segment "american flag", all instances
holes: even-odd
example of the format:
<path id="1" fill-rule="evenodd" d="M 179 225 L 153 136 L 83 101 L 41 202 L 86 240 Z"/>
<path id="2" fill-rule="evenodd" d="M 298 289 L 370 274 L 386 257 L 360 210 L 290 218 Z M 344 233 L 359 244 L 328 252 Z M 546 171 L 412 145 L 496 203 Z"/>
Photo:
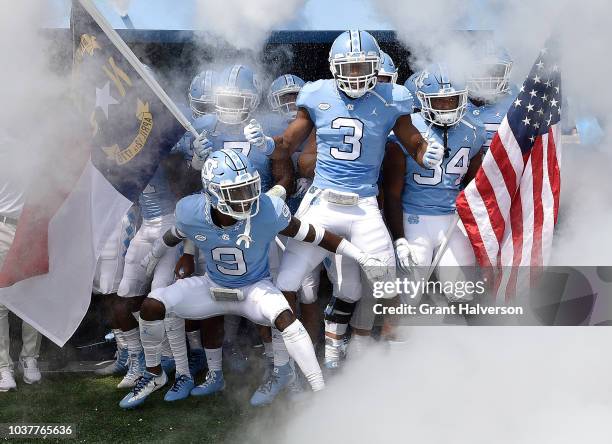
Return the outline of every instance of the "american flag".
<path id="1" fill-rule="evenodd" d="M 561 148 L 560 144 L 561 90 L 560 70 L 552 50 L 542 49 L 528 76 L 520 88 L 520 93 L 508 111 L 492 141 L 491 145 L 475 178 L 457 198 L 457 210 L 469 237 L 477 259 L 481 267 L 491 267 L 498 272 L 497 294 L 508 298 L 517 291 L 519 275 L 529 275 L 530 268 L 519 267 L 540 267 L 546 265 L 550 256 L 554 229 L 558 215 L 560 191 L 560 174 Z"/>

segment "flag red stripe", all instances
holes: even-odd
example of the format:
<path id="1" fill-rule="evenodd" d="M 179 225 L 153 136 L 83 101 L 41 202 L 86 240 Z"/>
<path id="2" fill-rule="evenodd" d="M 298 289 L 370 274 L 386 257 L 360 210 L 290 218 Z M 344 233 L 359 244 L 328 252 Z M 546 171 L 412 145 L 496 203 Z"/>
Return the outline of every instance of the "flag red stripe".
<path id="1" fill-rule="evenodd" d="M 548 131 L 548 172 L 550 185 L 554 200 L 554 223 L 557 223 L 559 205 L 560 191 L 560 171 L 557 159 L 556 144 L 552 127 Z"/>
<path id="2" fill-rule="evenodd" d="M 505 221 L 502 215 L 492 186 L 487 176 L 484 172 L 484 169 L 480 168 L 475 179 L 475 185 L 486 207 L 487 212 L 489 216 L 490 222 L 498 242 L 501 244 L 503 238 L 503 234 L 505 230 Z"/>
<path id="3" fill-rule="evenodd" d="M 487 252 L 477 224 L 466 198 L 465 191 L 462 191 L 458 196 L 456 204 L 457 211 L 464 226 L 478 262 L 483 267 L 491 267 Z"/>
<path id="4" fill-rule="evenodd" d="M 496 133 L 493 139 L 490 149 L 498 168 L 502 174 L 508 193 L 511 199 L 515 195 L 517 184 L 516 172 L 507 152 L 507 147 L 504 146 L 500 138 L 499 133 Z M 498 131 L 512 131 L 507 126 L 507 121 L 504 121 L 505 125 L 501 126 Z"/>
<path id="5" fill-rule="evenodd" d="M 543 145 L 542 136 L 536 137 L 531 153 L 531 160 L 533 184 L 533 237 L 531 253 L 531 265 L 542 265 L 542 233 L 544 218 L 544 212 L 542 204 L 543 180 Z"/>

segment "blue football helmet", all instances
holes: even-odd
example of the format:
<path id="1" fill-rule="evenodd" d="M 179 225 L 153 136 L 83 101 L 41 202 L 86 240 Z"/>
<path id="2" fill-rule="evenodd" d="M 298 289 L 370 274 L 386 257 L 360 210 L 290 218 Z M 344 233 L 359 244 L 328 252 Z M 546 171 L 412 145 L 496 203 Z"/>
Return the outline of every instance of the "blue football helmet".
<path id="1" fill-rule="evenodd" d="M 201 72 L 194 77 L 190 85 L 188 95 L 190 107 L 193 113 L 194 118 L 213 113 L 215 110 L 215 103 L 213 94 L 214 90 L 214 78 L 215 74 L 213 70 L 208 69 Z"/>
<path id="2" fill-rule="evenodd" d="M 274 80 L 270 86 L 268 94 L 268 101 L 272 110 L 279 113 L 289 121 L 294 120 L 297 115 L 297 110 L 296 101 L 299 92 L 306 82 L 300 78 L 291 74 L 286 74 L 280 76 Z"/>
<path id="3" fill-rule="evenodd" d="M 470 98 L 487 101 L 495 101 L 497 97 L 507 93 L 510 88 L 509 82 L 512 65 L 512 61 L 506 50 L 496 45 L 490 40 L 486 40 L 479 45 L 478 50 L 479 54 L 467 81 L 467 86 Z"/>
<path id="4" fill-rule="evenodd" d="M 366 31 L 350 30 L 342 33 L 335 39 L 331 47 L 329 55 L 330 70 L 335 79 L 338 88 L 351 98 L 357 98 L 362 96 L 368 91 L 375 87 L 380 66 L 380 48 L 375 38 Z"/>
<path id="5" fill-rule="evenodd" d="M 466 87 L 455 79 L 451 80 L 450 73 L 446 65 L 438 63 L 430 66 L 419 73 L 414 80 L 416 91 L 416 95 L 420 102 L 421 108 L 421 114 L 425 120 L 433 124 L 444 126 L 451 126 L 456 124 L 464 117 L 467 107 L 467 102 L 468 92 Z"/>
<path id="6" fill-rule="evenodd" d="M 259 104 L 261 95 L 261 90 L 259 82 L 255 73 L 248 66 L 237 64 L 226 68 L 220 73 L 216 79 L 214 91 L 215 108 L 219 121 L 228 124 L 238 124 L 247 121 L 252 112 L 256 109 Z"/>
<path id="7" fill-rule="evenodd" d="M 416 71 L 418 72 L 414 72 L 405 82 L 404 85 L 409 91 L 413 97 L 416 97 L 415 106 L 416 107 L 421 108 L 420 101 L 418 100 L 417 93 L 416 80 L 419 76 L 421 73 L 421 71 Z"/>
<path id="8" fill-rule="evenodd" d="M 239 220 L 246 219 L 256 215 L 259 209 L 259 198 L 261 194 L 261 178 L 249 159 L 241 152 L 230 149 L 221 149 L 210 154 L 204 164 L 201 173 L 203 188 L 210 200 L 212 206 L 222 213 Z"/>
<path id="9" fill-rule="evenodd" d="M 390 56 L 381 50 L 380 53 L 380 68 L 378 74 L 378 81 L 386 83 L 397 83 L 398 71 L 393 61 Z"/>

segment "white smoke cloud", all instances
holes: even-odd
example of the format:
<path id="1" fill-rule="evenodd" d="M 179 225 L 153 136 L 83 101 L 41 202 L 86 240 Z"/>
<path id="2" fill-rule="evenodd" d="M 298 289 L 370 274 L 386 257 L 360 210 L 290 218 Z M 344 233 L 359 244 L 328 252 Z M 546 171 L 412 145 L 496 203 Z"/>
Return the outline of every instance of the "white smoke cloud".
<path id="1" fill-rule="evenodd" d="M 261 50 L 265 41 L 272 30 L 294 19 L 304 4 L 304 0 L 263 0 L 255 2 L 246 0 L 227 0 L 222 2 L 214 0 L 197 0 L 197 12 L 198 28 L 214 35 L 237 49 Z"/>
<path id="2" fill-rule="evenodd" d="M 606 441 L 612 432 L 612 425 L 607 419 L 612 412 L 611 381 L 612 360 L 601 355 L 612 339 L 612 330 L 600 328 L 419 327 L 412 330 L 407 343 L 390 351 L 375 349 L 362 360 L 346 366 L 341 375 L 328 381 L 328 387 L 308 402 L 291 408 L 284 406 L 269 413 L 274 420 L 265 417 L 244 432 L 241 442 L 264 443 L 383 443 L 400 442 L 474 444 L 505 444 L 528 443 L 551 444 Z"/>
<path id="3" fill-rule="evenodd" d="M 124 17 L 129 14 L 129 9 L 131 2 L 131 0 L 111 0 L 111 3 L 114 8 L 120 16 Z"/>

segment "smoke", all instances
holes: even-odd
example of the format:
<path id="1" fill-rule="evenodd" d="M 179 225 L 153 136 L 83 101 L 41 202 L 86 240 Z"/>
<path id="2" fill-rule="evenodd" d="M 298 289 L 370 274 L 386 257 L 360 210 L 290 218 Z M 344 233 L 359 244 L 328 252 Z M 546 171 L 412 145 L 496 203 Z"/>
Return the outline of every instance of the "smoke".
<path id="1" fill-rule="evenodd" d="M 291 407 L 284 406 L 261 416 L 259 421 L 243 432 L 239 442 L 260 443 L 335 443 L 404 442 L 474 444 L 496 443 L 500 444 L 529 443 L 552 444 L 605 441 L 612 431 L 608 418 L 612 410 L 610 371 L 612 360 L 601 355 L 612 339 L 612 330 L 591 328 L 504 328 L 420 327 L 412 329 L 407 343 L 390 350 L 374 349 L 360 361 L 349 363 L 338 377 L 328 380 L 328 388 L 305 403 Z"/>
<path id="2" fill-rule="evenodd" d="M 132 0 L 111 0 L 112 5 L 117 12 L 121 17 L 125 17 L 129 13 L 129 9 L 131 1 Z"/>
<path id="3" fill-rule="evenodd" d="M 256 51 L 261 50 L 265 41 L 273 29 L 294 19 L 305 2 L 301 0 L 263 0 L 256 2 L 244 0 L 228 0 L 221 2 L 214 0 L 197 0 L 197 12 L 198 28 L 206 31 L 237 49 L 246 49 Z"/>

